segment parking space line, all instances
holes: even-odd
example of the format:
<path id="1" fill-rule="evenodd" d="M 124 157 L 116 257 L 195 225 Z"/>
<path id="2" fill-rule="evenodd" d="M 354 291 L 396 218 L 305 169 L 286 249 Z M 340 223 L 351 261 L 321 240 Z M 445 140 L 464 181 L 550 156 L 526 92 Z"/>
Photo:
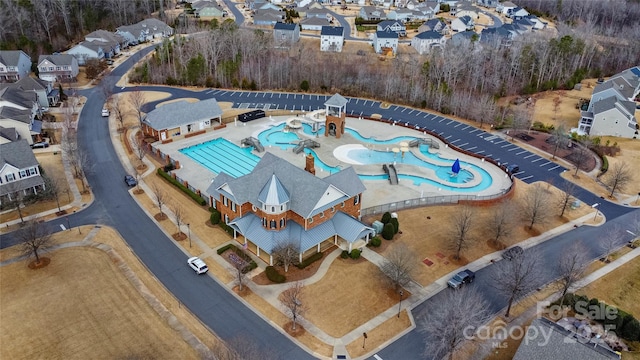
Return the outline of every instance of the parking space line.
<path id="1" fill-rule="evenodd" d="M 511 143 L 507 143 L 506 145 L 501 146 L 501 148 L 506 148 L 504 147 L 512 146 L 512 144 Z M 495 144 L 500 144 L 500 142 L 499 142 Z"/>
<path id="2" fill-rule="evenodd" d="M 552 164 L 552 162 L 547 162 L 538 166 L 543 167 L 547 165 Z"/>
<path id="3" fill-rule="evenodd" d="M 476 146 L 474 146 L 465 150 L 470 151 L 478 147 Z"/>
<path id="4" fill-rule="evenodd" d="M 534 160 L 530 162 L 534 163 L 542 160 L 544 159 L 540 157 Z"/>
<path id="5" fill-rule="evenodd" d="M 531 157 L 536 156 L 535 154 L 531 154 L 529 155 L 524 157 L 524 159 L 527 159 Z"/>
<path id="6" fill-rule="evenodd" d="M 557 165 L 553 167 L 547 170 L 550 171 L 561 167 L 560 166 L 560 165 Z"/>
<path id="7" fill-rule="evenodd" d="M 405 106 L 401 112 L 404 113 L 407 109 Z"/>
<path id="8" fill-rule="evenodd" d="M 479 154 L 482 154 L 486 151 L 483 150 L 481 150 L 475 153 Z"/>
<path id="9" fill-rule="evenodd" d="M 487 157 L 492 157 L 492 154 L 488 154 L 488 155 L 485 156 Z"/>
<path id="10" fill-rule="evenodd" d="M 520 180 L 524 181 L 529 179 L 533 177 L 533 175 L 530 175 L 526 177 L 520 178 Z"/>
<path id="11" fill-rule="evenodd" d="M 460 147 L 464 147 L 462 146 L 468 145 L 468 142 L 465 143 L 458 146 Z"/>
<path id="12" fill-rule="evenodd" d="M 528 150 L 523 150 L 515 154 L 517 155 L 521 155 L 522 153 L 526 153 L 527 151 Z"/>
<path id="13" fill-rule="evenodd" d="M 452 141 L 449 143 L 453 143 L 452 144 L 458 141 L 460 141 L 460 139 L 456 139 Z"/>
<path id="14" fill-rule="evenodd" d="M 512 152 L 510 151 L 514 151 L 520 148 L 516 147 L 514 147 L 509 149 L 506 151 Z"/>
<path id="15" fill-rule="evenodd" d="M 459 123 L 453 127 L 456 128 L 461 125 L 462 125 L 462 123 Z"/>
<path id="16" fill-rule="evenodd" d="M 475 132 L 479 131 L 479 129 L 475 128 L 472 130 L 468 132 L 471 134 Z"/>
<path id="17" fill-rule="evenodd" d="M 438 122 L 440 123 L 446 119 L 444 118 L 440 118 L 442 119 Z"/>
<path id="18" fill-rule="evenodd" d="M 454 123 L 454 120 L 450 120 L 446 125 L 450 125 L 453 121 Z"/>

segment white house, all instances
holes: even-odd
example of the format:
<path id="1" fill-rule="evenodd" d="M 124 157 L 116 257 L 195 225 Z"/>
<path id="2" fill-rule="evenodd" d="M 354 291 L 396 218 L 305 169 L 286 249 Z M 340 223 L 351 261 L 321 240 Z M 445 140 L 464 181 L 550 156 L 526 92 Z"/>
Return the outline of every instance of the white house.
<path id="1" fill-rule="evenodd" d="M 120 53 L 122 49 L 128 46 L 128 40 L 121 35 L 104 30 L 97 30 L 85 36 L 86 41 L 94 42 L 98 42 L 104 45 L 105 54 L 107 58 Z"/>
<path id="2" fill-rule="evenodd" d="M 578 127 L 576 130 L 579 134 L 606 135 L 630 138 L 638 138 L 639 125 L 635 116 L 636 108 L 635 100 L 640 94 L 640 67 L 636 66 L 615 75 L 603 83 L 595 87 L 587 111 L 582 111 Z"/>
<path id="3" fill-rule="evenodd" d="M 70 82 L 75 81 L 79 73 L 79 67 L 77 59 L 73 55 L 67 54 L 53 54 L 51 55 L 40 55 L 38 61 L 38 77 L 43 80 L 53 82 L 57 81 L 62 82 Z"/>
<path id="4" fill-rule="evenodd" d="M 402 22 L 394 20 L 384 20 L 377 24 L 377 31 L 389 31 L 397 33 L 400 36 L 406 36 L 406 27 Z"/>
<path id="5" fill-rule="evenodd" d="M 8 86 L 0 89 L 0 107 L 5 106 L 15 108 L 21 110 L 29 110 L 31 114 L 31 118 L 35 118 L 41 114 L 36 93 L 23 91 L 15 87 Z"/>
<path id="6" fill-rule="evenodd" d="M 0 203 L 14 200 L 19 197 L 19 192 L 23 196 L 39 193 L 45 189 L 45 183 L 39 171 L 39 164 L 28 143 L 25 139 L 12 142 L 0 144 Z"/>
<path id="7" fill-rule="evenodd" d="M 194 103 L 190 103 L 184 100 L 164 105 L 153 110 L 146 115 L 142 122 L 142 130 L 145 135 L 153 137 L 157 140 L 164 141 L 169 139 L 174 136 L 185 135 L 192 133 L 205 131 L 213 127 L 213 121 L 221 122 L 222 111 L 215 98 L 212 98 Z"/>
<path id="8" fill-rule="evenodd" d="M 323 27 L 327 26 L 328 27 L 332 24 L 326 19 L 325 19 L 313 17 L 312 18 L 308 18 L 302 19 L 299 23 L 303 31 L 304 30 L 317 31 L 321 31 Z"/>
<path id="9" fill-rule="evenodd" d="M 300 29 L 298 24 L 277 22 L 274 26 L 273 30 L 274 42 L 277 47 L 288 47 L 299 41 L 300 33 Z"/>
<path id="10" fill-rule="evenodd" d="M 529 14 L 530 13 L 526 10 L 520 7 L 516 7 L 516 8 L 511 9 L 508 11 L 507 16 L 513 19 L 516 19 L 528 16 Z"/>
<path id="11" fill-rule="evenodd" d="M 15 134 L 16 134 L 15 139 L 25 139 L 29 144 L 33 144 L 35 139 L 40 135 L 42 122 L 34 119 L 30 110 L 23 110 L 7 106 L 0 106 L 0 128 L 5 129 L 13 129 Z"/>
<path id="12" fill-rule="evenodd" d="M 390 49 L 393 55 L 397 54 L 398 42 L 398 33 L 390 31 L 376 31 L 376 32 L 373 38 L 373 43 L 374 49 L 376 53 L 384 53 Z"/>
<path id="13" fill-rule="evenodd" d="M 31 59 L 27 54 L 20 50 L 0 50 L 0 82 L 13 82 L 27 76 L 30 72 L 32 63 Z"/>
<path id="14" fill-rule="evenodd" d="M 17 91 L 35 93 L 37 98 L 38 104 L 42 110 L 47 110 L 51 106 L 57 104 L 58 100 L 58 91 L 53 92 L 53 87 L 51 82 L 42 80 L 38 78 L 25 77 L 14 83 L 10 86 L 19 90 Z"/>
<path id="15" fill-rule="evenodd" d="M 384 10 L 383 9 L 372 6 L 362 6 L 359 12 L 359 17 L 363 18 L 365 20 L 382 20 L 386 19 L 386 14 Z"/>
<path id="16" fill-rule="evenodd" d="M 504 1 L 506 2 L 498 3 L 496 6 L 496 11 L 505 15 L 507 15 L 510 10 L 517 8 L 517 5 L 509 1 Z"/>
<path id="17" fill-rule="evenodd" d="M 128 43 L 133 45 L 153 40 L 155 38 L 161 38 L 173 35 L 173 29 L 160 20 L 152 18 L 149 18 L 132 25 L 121 26 L 116 29 L 116 34 L 120 35 L 125 38 Z"/>
<path id="18" fill-rule="evenodd" d="M 475 26 L 475 24 L 472 18 L 468 16 L 464 16 L 459 18 L 454 19 L 451 23 L 451 29 L 456 32 L 460 32 L 469 30 L 473 30 Z"/>
<path id="19" fill-rule="evenodd" d="M 344 27 L 337 27 L 323 26 L 321 31 L 321 35 L 320 50 L 328 52 L 341 52 L 343 47 L 344 39 Z"/>
<path id="20" fill-rule="evenodd" d="M 411 41 L 411 46 L 421 55 L 429 52 L 432 48 L 437 46 L 442 47 L 446 41 L 443 35 L 436 31 L 427 31 L 417 34 Z"/>
<path id="21" fill-rule="evenodd" d="M 87 60 L 92 59 L 101 59 L 105 58 L 104 46 L 101 42 L 92 41 L 94 42 L 84 41 L 69 49 L 66 53 L 75 57 L 79 65 L 85 65 Z"/>

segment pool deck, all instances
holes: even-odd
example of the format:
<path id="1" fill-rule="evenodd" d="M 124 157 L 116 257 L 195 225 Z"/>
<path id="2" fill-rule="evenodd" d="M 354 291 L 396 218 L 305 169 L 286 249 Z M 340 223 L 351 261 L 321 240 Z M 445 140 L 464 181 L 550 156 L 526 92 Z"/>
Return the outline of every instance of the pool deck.
<path id="1" fill-rule="evenodd" d="M 459 157 L 460 161 L 477 165 L 487 171 L 493 178 L 492 184 L 482 191 L 466 193 L 455 192 L 425 184 L 417 186 L 410 180 L 399 179 L 399 185 L 390 185 L 387 180 L 363 181 L 367 189 L 362 197 L 362 207 L 366 208 L 389 203 L 424 197 L 443 196 L 455 194 L 476 195 L 480 196 L 497 194 L 511 185 L 511 181 L 501 169 L 494 165 L 473 157 L 453 151 L 437 139 L 440 149 L 429 149 L 452 161 Z M 153 144 L 158 148 L 180 162 L 181 168 L 174 171 L 178 177 L 188 181 L 190 185 L 205 192 L 215 175 L 178 150 L 222 137 L 239 146 L 242 139 L 251 136 L 257 138 L 259 133 L 284 122 L 293 116 L 273 116 L 244 123 L 240 122 L 227 124 L 226 128 L 208 132 L 204 134 L 165 144 Z M 349 148 L 348 144 L 364 144 L 346 133 L 339 139 L 329 136 L 311 136 L 299 131 L 298 136 L 302 139 L 310 138 L 318 142 L 322 145 L 313 150 L 326 165 L 346 168 L 352 165 L 359 174 L 383 174 L 381 165 L 353 165 L 341 160 L 346 158 L 339 153 L 340 149 L 334 155 L 334 150 L 340 147 L 345 150 Z M 346 126 L 357 131 L 363 136 L 383 140 L 402 136 L 431 137 L 420 131 L 380 122 L 347 117 Z M 292 149 L 283 150 L 279 147 L 264 144 L 265 150 L 284 159 L 301 168 L 305 167 L 305 153 L 294 154 Z M 397 172 L 429 178 L 436 178 L 432 170 L 402 163 L 400 153 L 396 164 Z M 475 186 L 479 181 L 479 174 L 472 170 L 475 179 L 461 184 L 450 183 L 451 186 L 464 187 Z M 367 149 L 387 151 L 399 145 L 376 145 L 366 144 Z M 316 166 L 316 175 L 322 178 L 331 174 Z M 425 158 L 417 148 L 409 148 L 416 157 Z M 259 156 L 265 153 L 251 152 Z"/>

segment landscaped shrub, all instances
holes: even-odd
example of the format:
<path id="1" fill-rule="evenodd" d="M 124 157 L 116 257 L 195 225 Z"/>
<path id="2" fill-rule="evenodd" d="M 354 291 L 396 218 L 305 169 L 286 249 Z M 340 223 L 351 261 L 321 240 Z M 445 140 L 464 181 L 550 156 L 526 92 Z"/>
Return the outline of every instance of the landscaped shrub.
<path id="1" fill-rule="evenodd" d="M 601 174 L 599 175 L 605 174 L 608 170 L 609 165 L 608 160 L 606 156 L 602 155 L 601 157 L 602 161 L 602 164 L 600 170 Z"/>
<path id="2" fill-rule="evenodd" d="M 296 265 L 299 269 L 303 269 L 310 265 L 314 262 L 321 259 L 323 257 L 323 253 L 319 252 L 321 253 L 316 253 L 304 260 L 300 263 Z"/>
<path id="3" fill-rule="evenodd" d="M 163 168 L 164 171 L 168 173 L 169 172 L 175 169 L 175 167 L 173 163 L 168 163 L 170 164 L 166 164 Z"/>
<path id="4" fill-rule="evenodd" d="M 350 257 L 355 260 L 356 259 L 360 258 L 361 254 L 361 250 L 357 249 L 353 249 L 350 254 Z"/>
<path id="5" fill-rule="evenodd" d="M 217 254 L 220 255 L 229 249 L 233 246 L 232 244 L 228 244 L 222 247 L 217 250 Z"/>
<path id="6" fill-rule="evenodd" d="M 370 244 L 375 247 L 379 247 L 380 246 L 382 241 L 381 240 L 378 236 L 376 236 L 371 239 Z"/>
<path id="7" fill-rule="evenodd" d="M 226 232 L 231 236 L 235 235 L 234 234 L 234 229 L 229 226 L 225 223 L 220 221 L 218 225 Z"/>
<path id="8" fill-rule="evenodd" d="M 384 225 L 385 224 L 389 223 L 391 216 L 390 212 L 385 212 L 382 216 L 381 221 Z"/>
<path id="9" fill-rule="evenodd" d="M 636 319 L 629 315 L 630 319 L 625 323 L 624 323 L 622 328 L 621 333 L 622 338 L 632 341 L 640 341 L 640 322 Z"/>
<path id="10" fill-rule="evenodd" d="M 206 205 L 206 201 L 197 194 L 185 186 L 175 179 L 169 174 L 158 167 L 157 174 L 164 178 L 172 184 L 191 197 L 195 201 L 200 205 Z"/>
<path id="11" fill-rule="evenodd" d="M 286 281 L 286 277 L 278 272 L 277 269 L 272 266 L 267 266 L 265 270 L 266 275 L 268 279 L 272 282 L 277 283 L 283 283 Z"/>
<path id="12" fill-rule="evenodd" d="M 399 231 L 399 223 L 397 218 L 391 218 L 389 223 L 391 223 L 394 227 L 394 234 L 397 234 Z"/>
<path id="13" fill-rule="evenodd" d="M 221 217 L 221 216 L 220 212 L 214 209 L 213 209 L 210 217 L 210 221 L 212 225 L 216 225 L 220 223 Z"/>
<path id="14" fill-rule="evenodd" d="M 395 228 L 393 224 L 389 223 L 388 223 L 384 225 L 382 232 L 382 237 L 386 240 L 392 240 L 395 233 Z"/>
<path id="15" fill-rule="evenodd" d="M 246 262 L 247 262 L 247 266 L 246 266 L 242 269 L 242 273 L 247 273 L 256 268 L 257 268 L 257 263 L 251 259 L 252 258 L 248 255 L 242 250 L 236 246 L 232 245 L 231 249 L 242 259 Z"/>
<path id="16" fill-rule="evenodd" d="M 341 253 L 340 257 L 343 259 L 347 259 L 349 257 L 349 253 L 348 250 L 343 250 Z"/>

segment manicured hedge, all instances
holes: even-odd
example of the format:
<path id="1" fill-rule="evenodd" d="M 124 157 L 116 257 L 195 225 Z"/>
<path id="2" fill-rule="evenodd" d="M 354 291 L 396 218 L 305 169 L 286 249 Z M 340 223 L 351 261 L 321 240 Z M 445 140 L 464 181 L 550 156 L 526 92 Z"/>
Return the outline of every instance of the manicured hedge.
<path id="1" fill-rule="evenodd" d="M 206 205 L 206 201 L 197 194 L 185 186 L 175 179 L 169 174 L 162 169 L 158 167 L 157 174 L 164 178 L 172 184 L 177 187 L 189 196 L 200 205 Z"/>
<path id="2" fill-rule="evenodd" d="M 392 240 L 395 234 L 395 228 L 393 224 L 389 223 L 388 223 L 384 225 L 382 233 L 382 237 L 386 240 Z"/>
<path id="3" fill-rule="evenodd" d="M 355 260 L 356 259 L 360 258 L 361 254 L 361 250 L 357 249 L 353 249 L 350 254 L 350 257 Z"/>
<path id="4" fill-rule="evenodd" d="M 602 164 L 600 169 L 601 175 L 606 173 L 608 170 L 609 165 L 607 157 L 604 155 L 603 154 L 601 158 L 602 160 Z"/>
<path id="5" fill-rule="evenodd" d="M 376 236 L 372 238 L 370 242 L 371 246 L 376 247 L 382 246 L 381 245 L 382 240 L 377 236 Z"/>
<path id="6" fill-rule="evenodd" d="M 216 225 L 220 223 L 221 217 L 221 216 L 220 212 L 214 209 L 213 209 L 210 217 L 210 221 L 212 225 Z"/>
<path id="7" fill-rule="evenodd" d="M 269 280 L 275 283 L 283 283 L 286 281 L 286 277 L 278 272 L 273 266 L 267 266 L 265 270 L 266 275 Z"/>
<path id="8" fill-rule="evenodd" d="M 394 234 L 397 234 L 399 231 L 399 223 L 397 218 L 391 218 L 389 222 L 390 223 L 394 226 Z"/>
<path id="9" fill-rule="evenodd" d="M 349 258 L 349 254 L 348 250 L 343 250 L 340 255 L 341 258 L 344 259 L 345 259 Z"/>
<path id="10" fill-rule="evenodd" d="M 387 224 L 391 220 L 391 216 L 390 212 L 385 212 L 382 216 L 381 221 L 383 224 Z"/>
<path id="11" fill-rule="evenodd" d="M 321 253 L 316 253 L 304 260 L 300 263 L 296 265 L 299 269 L 303 269 L 310 265 L 314 262 L 321 259 L 323 257 L 323 253 L 319 252 Z"/>
<path id="12" fill-rule="evenodd" d="M 217 250 L 217 254 L 220 255 L 229 249 L 233 246 L 232 244 L 228 244 L 222 247 Z"/>
<path id="13" fill-rule="evenodd" d="M 234 229 L 229 226 L 225 223 L 223 222 L 219 222 L 219 224 L 217 224 L 231 236 L 235 235 L 234 234 Z"/>
<path id="14" fill-rule="evenodd" d="M 257 268 L 257 263 L 251 259 L 252 258 L 242 250 L 233 244 L 227 244 L 217 250 L 218 255 L 222 255 L 225 252 L 230 249 L 233 251 L 249 265 L 242 269 L 242 273 L 247 273 L 256 268 Z"/>

